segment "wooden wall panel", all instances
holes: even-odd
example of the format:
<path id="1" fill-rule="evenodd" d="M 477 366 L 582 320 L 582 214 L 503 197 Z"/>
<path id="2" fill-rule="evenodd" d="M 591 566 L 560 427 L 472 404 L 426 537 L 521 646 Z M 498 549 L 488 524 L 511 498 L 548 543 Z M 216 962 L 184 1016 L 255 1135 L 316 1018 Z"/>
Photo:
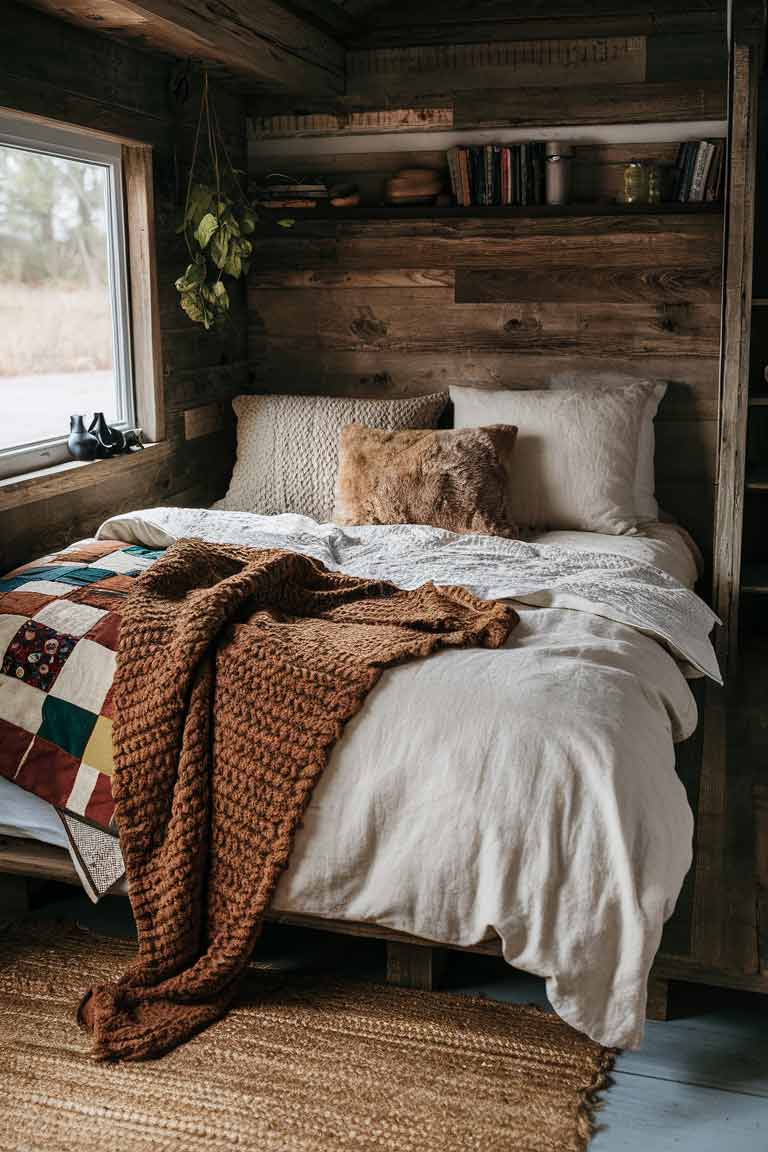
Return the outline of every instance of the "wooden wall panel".
<path id="1" fill-rule="evenodd" d="M 71 536 L 88 534 L 111 512 L 166 502 L 206 502 L 223 493 L 233 457 L 231 421 L 215 433 L 184 440 L 184 409 L 227 399 L 246 385 L 248 376 L 245 289 L 232 289 L 233 313 L 232 324 L 222 334 L 207 334 L 187 320 L 179 308 L 172 285 L 187 261 L 184 241 L 175 231 L 198 105 L 199 83 L 193 75 L 190 98 L 174 109 L 169 101 L 169 84 L 177 61 L 116 43 L 13 3 L 4 8 L 4 35 L 0 39 L 0 104 L 15 111 L 62 121 L 152 144 L 157 275 L 158 279 L 166 434 L 172 449 L 167 457 L 89 490 L 55 496 L 0 513 L 0 565 L 9 566 L 63 544 Z M 235 163 L 243 166 L 245 150 L 245 110 L 242 100 L 216 88 L 215 99 L 222 128 Z"/>
<path id="2" fill-rule="evenodd" d="M 657 469 L 659 488 L 667 507 L 690 529 L 709 552 L 715 479 L 722 219 L 719 214 L 589 215 L 484 217 L 480 214 L 461 219 L 301 220 L 291 232 L 264 236 L 249 289 L 249 341 L 256 386 L 277 390 L 381 395 L 426 392 L 456 383 L 487 388 L 550 385 L 559 374 L 618 372 L 670 381 L 658 420 Z"/>

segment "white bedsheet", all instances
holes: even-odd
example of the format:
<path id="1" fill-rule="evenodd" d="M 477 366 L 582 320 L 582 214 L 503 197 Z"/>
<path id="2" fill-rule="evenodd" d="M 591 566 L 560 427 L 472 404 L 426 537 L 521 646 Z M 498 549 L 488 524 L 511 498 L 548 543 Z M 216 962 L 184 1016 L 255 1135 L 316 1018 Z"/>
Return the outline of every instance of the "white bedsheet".
<path id="1" fill-rule="evenodd" d="M 503 650 L 453 650 L 387 672 L 345 732 L 313 797 L 273 904 L 277 909 L 372 922 L 443 942 L 469 945 L 497 931 L 508 963 L 546 978 L 551 1004 L 568 1022 L 609 1046 L 635 1047 L 642 1036 L 648 972 L 691 860 L 692 816 L 674 768 L 674 741 L 690 736 L 696 724 L 695 701 L 673 655 L 644 630 L 587 608 L 518 606 L 521 621 Z M 230 514 L 163 511 L 110 520 L 101 533 L 157 546 L 173 524 L 185 535 L 193 516 L 198 536 L 239 540 Z M 305 532 L 308 551 L 325 542 L 323 527 L 291 516 L 271 519 L 270 532 Z M 251 517 L 237 522 L 253 544 L 264 532 Z M 8 825 L 7 795 L 13 784 L 0 789 L 0 824 Z M 699 636 L 692 647 L 707 661 Z"/>

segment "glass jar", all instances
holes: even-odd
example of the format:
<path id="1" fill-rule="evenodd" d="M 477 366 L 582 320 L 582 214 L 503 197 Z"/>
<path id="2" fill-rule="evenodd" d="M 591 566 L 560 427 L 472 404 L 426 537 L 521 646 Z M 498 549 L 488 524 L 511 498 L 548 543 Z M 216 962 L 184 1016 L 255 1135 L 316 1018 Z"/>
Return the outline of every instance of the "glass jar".
<path id="1" fill-rule="evenodd" d="M 661 203 L 661 172 L 658 164 L 650 162 L 647 166 L 647 203 L 653 205 Z"/>
<path id="2" fill-rule="evenodd" d="M 630 205 L 648 202 L 648 168 L 642 161 L 632 160 L 624 167 L 622 203 Z"/>

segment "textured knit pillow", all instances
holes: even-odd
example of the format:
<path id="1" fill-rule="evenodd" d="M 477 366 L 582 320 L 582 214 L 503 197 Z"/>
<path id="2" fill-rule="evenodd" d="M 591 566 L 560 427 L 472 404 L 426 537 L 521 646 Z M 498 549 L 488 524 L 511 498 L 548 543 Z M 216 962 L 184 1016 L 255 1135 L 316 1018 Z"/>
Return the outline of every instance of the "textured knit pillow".
<path id="1" fill-rule="evenodd" d="M 331 519 L 334 503 L 334 487 L 338 470 L 339 436 L 344 425 L 354 422 L 389 430 L 411 427 L 434 428 L 448 398 L 446 392 L 421 396 L 386 399 L 343 398 L 324 396 L 278 395 L 248 395 L 235 398 L 233 404 L 237 419 L 237 458 L 228 494 L 215 506 L 222 509 L 270 514 L 289 512 L 303 514 L 324 523 Z"/>
<path id="2" fill-rule="evenodd" d="M 389 432 L 353 424 L 342 429 L 334 520 L 340 524 L 426 524 L 460 533 L 470 532 L 516 538 L 518 529 L 507 518 L 505 506 L 506 473 L 505 462 L 510 460 L 517 431 L 515 427 L 500 426 L 475 429 L 430 431 L 417 429 Z"/>
<path id="3" fill-rule="evenodd" d="M 502 422 L 516 425 L 520 428 L 507 490 L 507 512 L 520 526 L 542 529 L 574 529 L 612 534 L 633 533 L 646 518 L 636 495 L 644 423 L 648 415 L 652 385 L 642 382 L 612 389 L 557 388 L 544 390 L 501 390 L 492 392 L 469 388 L 451 387 L 456 427 L 471 427 Z"/>

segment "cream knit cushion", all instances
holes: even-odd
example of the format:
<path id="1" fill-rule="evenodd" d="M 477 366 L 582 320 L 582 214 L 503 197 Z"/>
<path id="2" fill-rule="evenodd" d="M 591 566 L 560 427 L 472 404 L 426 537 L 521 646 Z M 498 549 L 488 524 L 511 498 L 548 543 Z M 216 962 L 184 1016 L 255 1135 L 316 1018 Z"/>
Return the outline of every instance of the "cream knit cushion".
<path id="1" fill-rule="evenodd" d="M 633 532 L 648 518 L 647 466 L 640 467 L 641 456 L 649 452 L 647 426 L 660 401 L 659 389 L 652 382 L 639 382 L 615 388 L 557 387 L 545 390 L 509 390 L 489 391 L 459 387 L 451 387 L 455 427 L 473 427 L 502 423 L 518 425 L 519 432 L 509 476 L 507 513 L 521 528 L 572 529 L 613 534 Z"/>
<path id="2" fill-rule="evenodd" d="M 291 512 L 306 515 L 320 522 L 332 520 L 335 485 L 339 460 L 339 438 L 342 427 L 352 422 L 391 431 L 407 428 L 433 428 L 448 400 L 447 392 L 422 396 L 382 399 L 289 395 L 244 395 L 234 398 L 233 405 L 237 418 L 237 458 L 228 493 L 215 507 L 226 510 L 254 512 L 267 515 Z"/>

